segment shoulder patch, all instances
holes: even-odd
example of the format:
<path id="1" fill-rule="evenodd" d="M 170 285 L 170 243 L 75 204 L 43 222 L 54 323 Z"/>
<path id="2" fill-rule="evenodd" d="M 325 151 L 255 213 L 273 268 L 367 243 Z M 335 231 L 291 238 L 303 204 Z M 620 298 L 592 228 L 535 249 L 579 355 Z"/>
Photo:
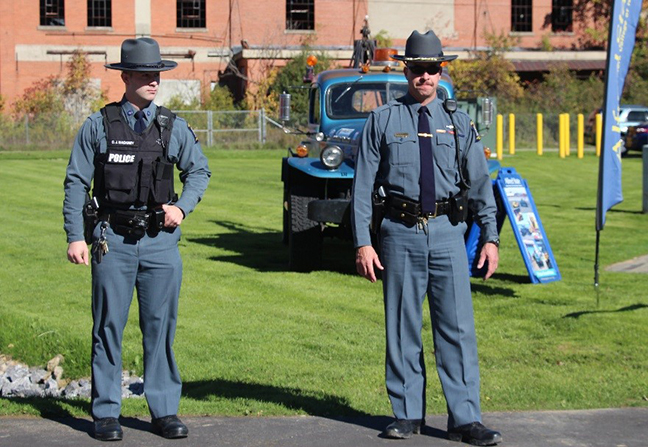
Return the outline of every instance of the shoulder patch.
<path id="1" fill-rule="evenodd" d="M 470 124 L 470 125 L 474 133 L 476 141 L 480 141 L 481 139 L 481 137 L 473 121 L 471 119 Z"/>

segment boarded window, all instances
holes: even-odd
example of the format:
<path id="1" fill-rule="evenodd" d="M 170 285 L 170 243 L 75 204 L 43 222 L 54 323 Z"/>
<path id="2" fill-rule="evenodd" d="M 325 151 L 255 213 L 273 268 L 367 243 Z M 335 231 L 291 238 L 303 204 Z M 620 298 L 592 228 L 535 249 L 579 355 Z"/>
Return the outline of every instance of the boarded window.
<path id="1" fill-rule="evenodd" d="M 314 0 L 286 0 L 286 30 L 314 30 Z"/>
<path id="2" fill-rule="evenodd" d="M 40 26 L 65 26 L 64 5 L 64 0 L 40 0 Z"/>
<path id="3" fill-rule="evenodd" d="M 177 28 L 206 28 L 206 4 L 205 0 L 177 0 Z"/>

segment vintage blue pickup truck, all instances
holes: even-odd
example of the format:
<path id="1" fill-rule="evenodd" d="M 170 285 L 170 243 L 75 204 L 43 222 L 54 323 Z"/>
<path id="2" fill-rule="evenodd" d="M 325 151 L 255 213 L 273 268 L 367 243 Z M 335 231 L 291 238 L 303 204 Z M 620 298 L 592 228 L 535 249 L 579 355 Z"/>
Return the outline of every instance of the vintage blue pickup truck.
<path id="1" fill-rule="evenodd" d="M 307 91 L 309 99 L 308 129 L 301 131 L 306 137 L 297 147 L 289 149 L 289 154 L 282 161 L 282 179 L 284 191 L 283 241 L 289 246 L 289 269 L 296 271 L 315 271 L 321 266 L 323 238 L 329 236 L 351 240 L 349 209 L 355 163 L 361 131 L 371 110 L 407 93 L 407 82 L 400 64 L 386 57 L 377 57 L 373 61 L 358 68 L 327 70 L 313 78 Z M 459 107 L 471 115 L 480 133 L 485 136 L 491 124 L 494 113 L 494 102 L 489 98 L 484 97 L 466 101 L 458 101 Z M 438 95 L 447 98 L 455 98 L 451 79 L 444 73 L 438 87 Z M 282 121 L 287 124 L 290 120 L 288 102 L 291 95 L 284 94 L 281 98 Z"/>

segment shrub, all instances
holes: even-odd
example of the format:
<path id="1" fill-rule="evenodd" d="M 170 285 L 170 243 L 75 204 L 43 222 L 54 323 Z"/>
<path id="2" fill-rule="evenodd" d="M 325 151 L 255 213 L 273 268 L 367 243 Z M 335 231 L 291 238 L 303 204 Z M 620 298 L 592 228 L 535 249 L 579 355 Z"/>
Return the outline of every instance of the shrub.
<path id="1" fill-rule="evenodd" d="M 18 119 L 26 115 L 31 117 L 42 114 L 53 114 L 60 113 L 63 109 L 63 105 L 61 95 L 58 86 L 59 83 L 57 77 L 51 76 L 47 78 L 36 82 L 24 91 L 22 97 L 17 100 L 14 104 L 14 114 Z"/>
<path id="2" fill-rule="evenodd" d="M 232 93 L 229 88 L 221 86 L 215 86 L 211 91 L 209 96 L 205 102 L 203 109 L 208 110 L 216 110 L 221 111 L 236 110 L 237 108 L 234 101 L 234 97 Z"/>
<path id="3" fill-rule="evenodd" d="M 65 111 L 69 114 L 74 125 L 78 125 L 89 115 L 103 106 L 106 102 L 106 98 L 103 92 L 94 84 L 90 78 L 91 70 L 90 64 L 85 54 L 79 51 L 75 51 L 67 64 L 68 72 L 66 77 L 61 83 L 60 88 Z"/>
<path id="4" fill-rule="evenodd" d="M 278 103 L 278 96 L 285 91 L 291 94 L 291 104 L 293 119 L 294 123 L 302 125 L 306 123 L 308 114 L 308 96 L 307 92 L 299 90 L 305 85 L 303 79 L 307 65 L 306 60 L 313 53 L 306 45 L 300 54 L 278 71 L 275 79 L 268 87 L 268 96 L 272 96 L 272 101 Z M 331 60 L 327 58 L 322 54 L 316 54 L 318 62 L 314 67 L 314 74 L 317 74 L 330 68 L 332 64 Z"/>
<path id="5" fill-rule="evenodd" d="M 457 96 L 460 99 L 468 97 L 487 95 L 496 97 L 500 103 L 500 107 L 514 103 L 523 96 L 523 90 L 518 76 L 514 70 L 513 64 L 497 54 L 479 53 L 475 60 L 455 60 L 449 67 L 449 71 L 454 83 Z"/>

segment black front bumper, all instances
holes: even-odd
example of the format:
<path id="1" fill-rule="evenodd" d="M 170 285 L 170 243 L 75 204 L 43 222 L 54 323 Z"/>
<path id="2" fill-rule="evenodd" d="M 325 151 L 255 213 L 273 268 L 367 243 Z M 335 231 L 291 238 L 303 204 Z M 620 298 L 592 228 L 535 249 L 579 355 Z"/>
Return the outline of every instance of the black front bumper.
<path id="1" fill-rule="evenodd" d="M 350 199 L 326 199 L 324 200 L 313 200 L 308 205 L 308 219 L 322 223 L 349 224 L 350 222 Z"/>

